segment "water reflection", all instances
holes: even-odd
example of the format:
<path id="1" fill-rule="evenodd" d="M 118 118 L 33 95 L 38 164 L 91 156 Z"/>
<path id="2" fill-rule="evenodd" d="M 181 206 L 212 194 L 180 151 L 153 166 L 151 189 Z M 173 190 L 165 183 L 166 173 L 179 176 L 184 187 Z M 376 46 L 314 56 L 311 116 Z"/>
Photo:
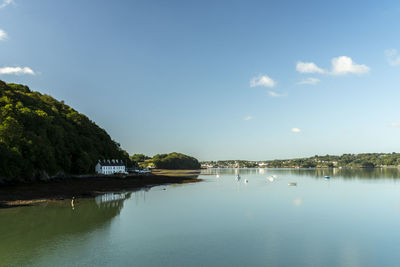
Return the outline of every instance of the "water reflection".
<path id="1" fill-rule="evenodd" d="M 118 207 L 120 199 L 121 200 L 123 200 L 127 198 L 127 196 L 130 196 L 130 193 L 109 193 L 101 195 L 95 197 L 95 201 L 98 206 L 101 207 L 108 207 L 117 205 Z"/>
<path id="2" fill-rule="evenodd" d="M 87 199 L 75 200 L 74 209 L 71 209 L 70 201 L 56 202 L 46 204 L 32 207 L 23 207 L 6 209 L 0 210 L 0 265 L 5 266 L 25 266 L 38 254 L 38 250 L 44 246 L 53 247 L 49 244 L 59 242 L 68 238 L 75 238 L 101 227 L 106 227 L 115 216 L 119 215 L 123 206 L 124 200 L 129 198 L 130 194 L 119 195 L 114 195 L 107 194 L 107 196 L 100 196 L 95 199 Z"/>
<path id="3" fill-rule="evenodd" d="M 130 193 L 108 194 L 89 200 L 76 200 L 75 211 L 71 209 L 70 201 L 39 206 L 0 210 L 0 266 L 208 266 L 396 266 L 400 259 L 398 252 L 400 234 L 397 230 L 400 220 L 400 183 L 391 182 L 400 177 L 398 169 L 204 169 L 201 177 L 205 182 L 191 184 L 162 186 Z M 240 182 L 235 181 L 236 174 L 242 177 Z M 290 188 L 288 183 L 298 183 Z M 331 176 L 331 180 L 325 180 L 325 176 Z M 246 178 L 250 183 L 244 184 Z"/>
<path id="4" fill-rule="evenodd" d="M 279 175 L 304 176 L 304 175 L 316 178 L 324 178 L 325 176 L 329 176 L 333 178 L 356 179 L 391 179 L 395 180 L 400 178 L 400 168 L 341 168 L 343 169 L 335 168 L 280 168 L 270 168 L 266 169 L 254 168 L 245 168 L 241 169 L 235 168 L 230 169 L 228 168 L 217 168 L 215 169 L 206 169 L 202 170 L 202 175 L 236 175 L 256 175 L 256 174 L 268 176 L 274 174 Z"/>

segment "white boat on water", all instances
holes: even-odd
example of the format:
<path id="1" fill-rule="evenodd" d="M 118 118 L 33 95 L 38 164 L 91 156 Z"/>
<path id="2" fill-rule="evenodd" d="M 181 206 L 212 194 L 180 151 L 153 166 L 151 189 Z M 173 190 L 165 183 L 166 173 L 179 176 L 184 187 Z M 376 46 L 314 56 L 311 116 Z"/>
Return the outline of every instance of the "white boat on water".
<path id="1" fill-rule="evenodd" d="M 297 186 L 297 183 L 295 182 L 290 182 L 289 181 L 288 186 Z"/>

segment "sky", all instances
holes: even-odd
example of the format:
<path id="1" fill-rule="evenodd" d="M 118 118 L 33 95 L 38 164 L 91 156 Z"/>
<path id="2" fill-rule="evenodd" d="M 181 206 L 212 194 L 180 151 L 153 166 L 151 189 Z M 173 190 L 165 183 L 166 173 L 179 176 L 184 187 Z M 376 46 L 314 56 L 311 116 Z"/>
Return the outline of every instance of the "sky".
<path id="1" fill-rule="evenodd" d="M 139 153 L 151 155 L 176 151 L 194 156 L 201 160 L 241 159 L 256 160 L 302 157 L 317 155 L 371 152 L 400 152 L 400 1 L 195 1 L 134 1 L 0 0 L 0 80 L 28 85 L 31 89 L 55 97 L 87 116 L 102 128 L 130 154 Z"/>

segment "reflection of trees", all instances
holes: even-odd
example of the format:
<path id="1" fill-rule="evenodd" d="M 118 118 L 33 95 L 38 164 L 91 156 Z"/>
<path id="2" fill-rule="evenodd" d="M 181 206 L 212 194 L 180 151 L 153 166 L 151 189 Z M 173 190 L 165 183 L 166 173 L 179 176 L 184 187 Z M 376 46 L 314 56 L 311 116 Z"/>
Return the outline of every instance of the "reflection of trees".
<path id="1" fill-rule="evenodd" d="M 302 176 L 306 175 L 311 177 L 320 178 L 326 176 L 339 177 L 347 179 L 396 179 L 400 178 L 400 170 L 396 168 L 345 168 L 341 169 L 335 168 L 329 169 L 294 169 L 290 170 L 290 174 Z"/>
<path id="2" fill-rule="evenodd" d="M 76 200 L 74 210 L 70 207 L 70 202 L 56 203 L 51 203 L 48 205 L 29 207 L 14 208 L 0 210 L 0 262 L 6 266 L 13 266 L 20 265 L 15 261 L 24 262 L 36 256 L 37 248 L 51 241 L 67 238 L 71 235 L 81 235 L 103 226 L 120 213 L 123 206 L 124 199 L 117 200 L 97 205 L 94 199 L 84 199 L 82 200 Z M 23 254 L 24 258 L 20 258 Z"/>
<path id="3" fill-rule="evenodd" d="M 204 169 L 201 171 L 201 175 L 207 175 L 226 174 L 230 174 L 234 175 L 241 174 L 257 174 L 261 172 L 265 171 L 265 169 L 253 168 L 216 168 L 212 169 Z"/>
<path id="4" fill-rule="evenodd" d="M 243 175 L 247 174 L 251 174 L 270 175 L 275 174 L 303 176 L 306 176 L 318 178 L 323 178 L 324 176 L 339 177 L 347 179 L 396 179 L 400 178 L 400 169 L 396 168 L 341 168 L 343 169 L 335 168 L 284 168 L 279 169 L 277 168 L 271 168 L 267 169 L 251 168 L 236 169 L 232 168 L 231 169 L 225 168 L 219 168 L 217 169 L 208 169 L 202 170 L 202 175 L 214 175 L 218 174 L 233 175 L 239 174 Z"/>

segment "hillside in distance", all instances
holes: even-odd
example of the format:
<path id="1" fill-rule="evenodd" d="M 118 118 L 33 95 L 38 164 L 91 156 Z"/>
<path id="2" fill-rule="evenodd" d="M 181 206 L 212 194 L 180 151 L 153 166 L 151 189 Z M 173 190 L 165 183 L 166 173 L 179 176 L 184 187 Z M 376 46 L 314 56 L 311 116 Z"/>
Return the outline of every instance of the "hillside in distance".
<path id="1" fill-rule="evenodd" d="M 118 159 L 123 160 L 129 165 L 129 154 L 121 149 L 119 144 L 112 140 L 105 130 L 99 127 L 87 117 L 60 101 L 56 100 L 51 96 L 32 91 L 27 86 L 16 84 L 10 84 L 0 81 L 0 180 L 14 180 L 19 181 L 39 179 L 59 173 L 72 174 L 82 174 L 93 173 L 95 165 L 99 159 Z"/>
<path id="2" fill-rule="evenodd" d="M 279 160 L 254 161 L 242 160 L 229 160 L 209 161 L 205 161 L 201 163 L 203 167 L 208 167 L 235 168 L 239 167 L 252 168 L 262 167 L 277 168 L 332 168 L 336 167 L 353 168 L 363 168 L 386 167 L 400 167 L 400 153 L 364 153 L 356 154 L 330 155 L 320 156 L 316 155 L 312 157 L 304 158 L 287 159 Z"/>

